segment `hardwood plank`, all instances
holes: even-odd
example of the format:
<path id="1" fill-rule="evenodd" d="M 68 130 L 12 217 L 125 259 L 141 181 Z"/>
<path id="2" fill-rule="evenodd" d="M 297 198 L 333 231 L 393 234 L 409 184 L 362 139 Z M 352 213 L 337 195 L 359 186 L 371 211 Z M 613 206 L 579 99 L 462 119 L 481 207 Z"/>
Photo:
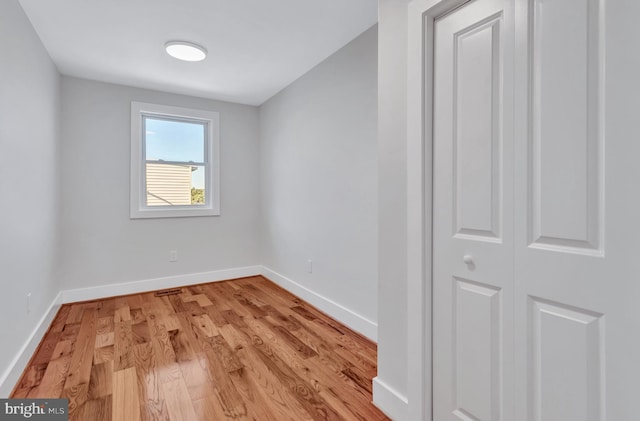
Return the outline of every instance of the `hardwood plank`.
<path id="1" fill-rule="evenodd" d="M 105 346 L 94 350 L 93 358 L 93 362 L 95 365 L 114 360 L 114 348 L 113 344 L 108 346 Z"/>
<path id="2" fill-rule="evenodd" d="M 197 386 L 201 385 L 210 381 L 210 377 L 207 374 L 207 368 L 208 362 L 203 352 L 208 345 L 206 338 L 201 332 L 191 316 L 181 312 L 178 316 L 181 328 L 177 331 L 170 332 L 170 337 L 182 375 L 188 387 Z"/>
<path id="3" fill-rule="evenodd" d="M 106 421 L 112 419 L 111 409 L 112 407 L 111 395 L 110 395 L 99 398 L 90 400 L 87 401 L 70 416 L 69 420 L 72 421 L 102 420 Z"/>
<path id="4" fill-rule="evenodd" d="M 163 325 L 166 330 L 167 331 L 176 330 L 180 328 L 180 323 L 177 315 L 175 314 L 163 314 L 159 316 L 161 324 Z"/>
<path id="5" fill-rule="evenodd" d="M 182 287 L 184 288 L 180 288 L 181 292 L 181 297 L 185 298 L 188 297 L 189 297 L 194 294 L 193 293 L 191 289 L 191 287 Z"/>
<path id="6" fill-rule="evenodd" d="M 93 358 L 93 352 L 95 343 L 96 329 L 96 323 L 95 310 L 91 308 L 87 308 L 83 313 L 83 317 L 77 339 L 74 351 L 71 360 L 67 377 L 65 384 L 65 389 L 80 385 L 89 383 Z"/>
<path id="7" fill-rule="evenodd" d="M 129 296 L 125 295 L 126 296 L 122 296 L 114 297 L 116 313 L 117 313 L 117 310 L 125 307 L 129 307 L 128 300 Z"/>
<path id="8" fill-rule="evenodd" d="M 70 340 L 75 342 L 79 333 L 80 329 L 81 323 L 76 323 L 72 324 L 67 324 L 64 326 L 60 336 L 60 340 Z"/>
<path id="9" fill-rule="evenodd" d="M 382 420 L 387 419 L 378 409 L 370 405 L 371 394 L 360 388 L 348 377 L 341 372 L 336 371 L 335 361 L 317 358 L 305 359 L 305 366 L 299 366 L 294 368 L 297 374 L 316 390 L 325 402 L 345 419 L 372 420 Z"/>
<path id="10" fill-rule="evenodd" d="M 199 285 L 194 285 L 188 286 L 184 288 L 185 294 L 192 295 L 196 295 L 205 293 L 204 292 L 204 286 L 207 284 L 197 284 Z"/>
<path id="11" fill-rule="evenodd" d="M 222 315 L 229 325 L 230 324 L 231 324 L 235 326 L 235 327 L 246 328 L 247 326 L 243 318 L 239 315 L 232 309 L 230 310 L 226 310 L 222 312 Z"/>
<path id="12" fill-rule="evenodd" d="M 101 348 L 107 346 L 114 345 L 114 332 L 107 332 L 109 333 L 105 333 L 97 334 L 96 337 L 94 348 Z"/>
<path id="13" fill-rule="evenodd" d="M 251 339 L 239 331 L 231 325 L 228 324 L 218 328 L 220 334 L 225 340 L 231 348 L 237 351 L 251 344 Z"/>
<path id="14" fill-rule="evenodd" d="M 277 333 L 278 333 L 281 338 L 284 339 L 285 343 L 293 349 L 300 357 L 304 359 L 318 355 L 313 349 L 309 347 L 301 341 L 295 336 L 290 333 L 287 329 L 281 326 L 277 326 L 271 325 L 270 328 Z"/>
<path id="15" fill-rule="evenodd" d="M 71 309 L 71 305 L 62 305 L 58 311 L 53 321 L 49 330 L 52 332 L 61 332 L 63 329 Z"/>
<path id="16" fill-rule="evenodd" d="M 182 313 L 187 311 L 185 307 L 184 302 L 180 295 L 178 294 L 176 295 L 172 295 L 168 296 L 169 302 L 170 302 L 175 313 Z"/>
<path id="17" fill-rule="evenodd" d="M 44 340 L 40 344 L 37 350 L 34 358 L 31 363 L 37 365 L 41 364 L 45 364 L 53 358 L 53 354 L 56 346 L 59 341 L 62 332 L 50 332 L 45 335 Z"/>
<path id="18" fill-rule="evenodd" d="M 18 389 L 30 389 L 40 384 L 44 376 L 48 363 L 49 362 L 37 364 L 31 363 L 29 367 L 26 370 L 21 380 L 18 385 Z"/>
<path id="19" fill-rule="evenodd" d="M 127 301 L 130 308 L 131 313 L 132 312 L 137 309 L 142 309 L 143 304 L 141 295 L 139 294 L 135 294 L 127 296 Z"/>
<path id="20" fill-rule="evenodd" d="M 194 402 L 197 400 L 203 399 L 209 396 L 215 396 L 215 392 L 213 382 L 209 381 L 202 384 L 198 385 L 191 386 L 187 385 L 189 395 Z"/>
<path id="21" fill-rule="evenodd" d="M 284 384 L 289 390 L 295 391 L 294 395 L 307 412 L 315 419 L 332 420 L 341 420 L 341 417 L 336 413 L 334 409 L 324 404 L 324 400 L 319 396 L 315 389 L 311 387 L 294 372 L 294 370 L 285 363 L 275 354 L 262 347 L 253 346 L 248 348 L 255 353 L 269 370 L 276 375 L 280 382 Z"/>
<path id="22" fill-rule="evenodd" d="M 50 361 L 39 385 L 31 390 L 28 397 L 33 398 L 37 397 L 48 398 L 56 398 L 61 396 L 67 376 L 71 359 L 71 355 L 67 355 L 55 360 Z"/>
<path id="23" fill-rule="evenodd" d="M 68 386 L 65 383 L 65 387 L 62 393 L 61 397 L 68 399 L 68 405 L 69 413 L 70 417 L 73 417 L 75 413 L 81 410 L 81 409 L 89 399 L 89 392 L 88 394 L 89 384 L 87 383 L 80 384 Z"/>
<path id="24" fill-rule="evenodd" d="M 197 418 L 193 419 L 202 420 L 219 420 L 232 419 L 226 417 L 222 408 L 215 396 L 211 395 L 208 395 L 204 397 L 193 401 L 193 405 Z"/>
<path id="25" fill-rule="evenodd" d="M 268 421 L 279 421 L 278 413 L 273 411 L 271 401 L 249 378 L 248 372 L 243 369 L 228 373 L 236 389 L 243 399 L 247 412 L 247 418 L 254 419 L 258 419 Z"/>
<path id="26" fill-rule="evenodd" d="M 61 340 L 57 343 L 51 358 L 53 360 L 60 358 L 67 355 L 71 356 L 75 348 L 75 341 L 69 340 Z"/>
<path id="27" fill-rule="evenodd" d="M 190 314 L 190 315 L 194 316 L 206 314 L 205 310 L 196 302 L 194 301 L 190 301 L 186 302 L 183 302 L 183 306 L 185 310 L 184 313 Z"/>
<path id="28" fill-rule="evenodd" d="M 148 315 L 148 322 L 150 326 L 150 331 L 152 339 L 151 342 L 153 348 L 156 364 L 158 368 L 156 372 L 163 383 L 173 381 L 181 376 L 180 368 L 177 363 L 177 359 L 174 351 L 167 331 L 157 317 L 153 315 Z"/>
<path id="29" fill-rule="evenodd" d="M 119 324 L 120 322 L 127 321 L 131 321 L 132 319 L 129 306 L 127 305 L 122 305 L 122 306 L 116 309 L 114 316 L 114 324 Z"/>
<path id="30" fill-rule="evenodd" d="M 290 332 L 299 330 L 302 326 L 294 317 L 290 316 L 286 316 L 271 305 L 267 305 L 262 308 L 267 312 L 268 317 L 267 319 L 273 323 L 279 325 L 283 327 Z"/>
<path id="31" fill-rule="evenodd" d="M 193 295 L 186 297 L 184 297 L 183 301 L 186 302 L 193 302 L 195 301 L 199 306 L 204 307 L 214 305 L 211 301 L 206 295 L 202 294 L 195 294 L 197 295 Z"/>
<path id="32" fill-rule="evenodd" d="M 204 354 L 196 356 L 193 360 L 180 361 L 178 364 L 186 385 L 189 387 L 196 387 L 210 382 L 210 378 L 207 374 L 207 370 L 208 362 Z"/>
<path id="33" fill-rule="evenodd" d="M 255 389 L 251 390 L 250 386 L 245 386 L 237 385 L 237 387 L 243 394 L 258 393 L 263 397 L 264 405 L 268 408 L 269 412 L 275 415 L 279 419 L 294 419 L 302 421 L 313 419 L 294 395 L 286 387 L 272 371 L 262 369 L 262 362 L 252 350 L 244 349 L 238 351 L 238 356 L 246 367 L 246 381 L 254 385 Z M 240 379 L 236 376 L 232 376 L 232 379 L 236 385 Z M 250 390 L 245 392 L 245 388 Z"/>
<path id="34" fill-rule="evenodd" d="M 246 416 L 247 412 L 245 403 L 232 382 L 229 377 L 229 371 L 230 365 L 225 366 L 225 363 L 230 364 L 229 360 L 222 361 L 223 356 L 219 355 L 215 352 L 213 347 L 204 347 L 204 355 L 206 358 L 206 367 L 209 378 L 215 387 L 214 391 L 226 416 L 234 418 Z"/>
<path id="35" fill-rule="evenodd" d="M 115 299 L 105 299 L 98 302 L 96 306 L 96 310 L 98 319 L 100 319 L 109 316 L 112 321 L 113 319 L 113 315 L 115 311 Z"/>
<path id="36" fill-rule="evenodd" d="M 377 374 L 377 367 L 376 363 L 371 361 L 368 359 L 341 346 L 338 346 L 334 348 L 333 352 L 336 357 L 340 357 L 343 361 L 347 361 L 351 364 L 356 367 L 364 373 L 366 377 L 371 378 L 375 377 Z"/>
<path id="37" fill-rule="evenodd" d="M 245 299 L 250 302 L 257 307 L 261 308 L 268 305 L 266 301 L 258 297 L 259 296 L 253 292 L 259 291 L 251 284 L 235 283 L 242 287 L 235 293 L 241 295 Z"/>
<path id="38" fill-rule="evenodd" d="M 89 399 L 96 399 L 108 396 L 112 394 L 112 387 L 113 361 L 107 361 L 103 363 L 94 365 L 92 368 L 88 391 Z"/>
<path id="39" fill-rule="evenodd" d="M 35 387 L 19 387 L 19 384 L 13 391 L 11 395 L 13 399 L 24 399 L 28 397 Z"/>
<path id="40" fill-rule="evenodd" d="M 167 383 L 163 383 L 161 387 L 166 400 L 167 408 L 171 421 L 192 421 L 197 419 L 188 391 L 183 379 L 179 378 Z"/>
<path id="41" fill-rule="evenodd" d="M 215 283 L 210 286 L 211 292 L 224 301 L 227 306 L 230 310 L 223 310 L 223 318 L 228 311 L 232 311 L 239 317 L 253 317 L 253 315 L 249 309 L 238 302 L 234 296 L 235 290 L 225 283 Z"/>
<path id="42" fill-rule="evenodd" d="M 98 317 L 97 327 L 97 334 L 103 334 L 115 331 L 114 330 L 114 313 L 112 312 L 110 316 L 106 316 Z M 102 313 L 98 313 L 98 316 L 101 314 Z"/>
<path id="43" fill-rule="evenodd" d="M 229 373 L 242 369 L 244 366 L 236 356 L 234 351 L 220 334 L 208 339 L 212 351 L 218 358 L 221 362 L 225 370 Z"/>
<path id="44" fill-rule="evenodd" d="M 68 312 L 68 316 L 66 320 L 65 325 L 79 323 L 81 322 L 83 313 L 84 313 L 84 305 L 82 304 L 71 304 L 70 307 L 70 311 Z"/>
<path id="45" fill-rule="evenodd" d="M 135 367 L 130 367 L 114 372 L 113 377 L 112 410 L 112 421 L 120 421 L 124 420 L 131 421 L 140 421 L 140 406 L 138 397 L 138 393 L 132 393 L 132 391 L 137 391 L 137 375 Z"/>
<path id="46" fill-rule="evenodd" d="M 261 318 L 267 316 L 267 312 L 262 308 L 258 306 L 253 302 L 247 298 L 244 294 L 240 293 L 233 294 L 236 301 L 246 308 L 251 314 L 255 318 Z"/>
<path id="47" fill-rule="evenodd" d="M 196 350 L 194 348 L 194 342 L 187 334 L 189 328 L 181 328 L 181 329 L 168 332 L 170 341 L 176 357 L 177 362 L 184 361 L 190 361 L 195 359 Z"/>
<path id="48" fill-rule="evenodd" d="M 133 340 L 131 327 L 132 325 L 130 320 L 128 321 L 122 321 L 115 324 L 114 339 L 114 369 L 118 371 L 121 370 L 132 367 L 133 365 L 130 354 L 131 349 L 133 345 Z"/>
<path id="49" fill-rule="evenodd" d="M 217 328 L 227 325 L 228 323 L 224 317 L 223 317 L 221 312 L 224 310 L 229 310 L 217 305 L 209 306 L 203 308 Z"/>
<path id="50" fill-rule="evenodd" d="M 169 418 L 165 401 L 161 386 L 160 375 L 162 368 L 157 359 L 152 342 L 145 343 L 134 345 L 132 352 L 137 376 L 138 393 L 140 397 L 141 413 L 142 420 L 165 420 Z"/>
<path id="51" fill-rule="evenodd" d="M 372 393 L 372 386 L 370 382 L 366 380 L 366 376 L 362 373 L 355 367 L 348 367 L 341 372 L 350 379 L 361 388 L 365 390 L 369 393 Z"/>
<path id="52" fill-rule="evenodd" d="M 212 337 L 218 335 L 218 330 L 208 314 L 202 314 L 204 315 L 194 316 L 193 319 L 195 323 L 198 327 L 201 332 L 207 337 Z"/>
<path id="53" fill-rule="evenodd" d="M 159 299 L 155 296 L 153 292 L 146 293 L 140 294 L 141 298 L 142 306 L 143 313 L 147 315 L 152 314 L 159 315 L 164 313 L 162 304 Z"/>
<path id="54" fill-rule="evenodd" d="M 134 325 L 140 323 L 145 322 L 146 318 L 142 308 L 131 308 L 130 311 L 132 322 Z"/>
<path id="55" fill-rule="evenodd" d="M 131 332 L 132 330 L 132 339 L 135 344 L 140 344 L 149 342 L 151 338 L 150 333 L 147 322 L 143 321 L 136 323 L 135 324 L 132 319 Z"/>

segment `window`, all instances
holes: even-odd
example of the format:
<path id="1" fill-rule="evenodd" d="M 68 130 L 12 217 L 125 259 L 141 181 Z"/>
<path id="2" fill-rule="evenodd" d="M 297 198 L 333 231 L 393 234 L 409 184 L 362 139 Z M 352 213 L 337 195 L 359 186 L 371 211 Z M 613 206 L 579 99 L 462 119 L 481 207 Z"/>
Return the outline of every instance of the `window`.
<path id="1" fill-rule="evenodd" d="M 206 111 L 137 102 L 132 102 L 131 109 L 131 194 L 130 215 L 131 219 L 142 218 L 204 216 L 219 215 L 219 113 Z"/>

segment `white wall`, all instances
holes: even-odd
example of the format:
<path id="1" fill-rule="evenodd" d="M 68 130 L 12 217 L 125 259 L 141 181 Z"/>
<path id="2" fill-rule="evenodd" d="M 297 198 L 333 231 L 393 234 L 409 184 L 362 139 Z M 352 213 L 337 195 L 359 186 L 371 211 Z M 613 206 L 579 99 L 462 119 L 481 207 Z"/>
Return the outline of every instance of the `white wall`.
<path id="1" fill-rule="evenodd" d="M 1 0 L 0 5 L 0 114 L 0 286 L 3 290 L 0 294 L 0 337 L 2 341 L 0 348 L 0 384 L 7 374 L 14 359 L 48 309 L 59 289 L 56 276 L 59 205 L 59 167 L 58 163 L 59 135 L 60 76 L 24 13 L 16 0 Z M 31 311 L 27 314 L 26 295 L 30 291 L 32 295 Z M 3 386 L 1 395 L 8 393 Z"/>
<path id="2" fill-rule="evenodd" d="M 377 319 L 377 157 L 376 152 L 377 88 L 377 29 L 375 25 L 261 106 L 260 113 L 261 200 L 263 223 L 262 264 L 297 284 L 295 292 L 307 292 L 319 299 L 313 303 L 344 321 L 334 310 L 340 310 L 334 305 L 323 306 L 323 299 L 348 309 L 358 321 L 350 324 L 374 338 Z M 313 273 L 307 273 L 307 259 L 313 259 Z"/>
<path id="3" fill-rule="evenodd" d="M 374 401 L 396 419 L 407 419 L 406 397 L 408 392 L 407 277 L 407 247 L 406 169 L 407 159 L 406 139 L 407 7 L 409 0 L 379 0 L 379 40 L 378 129 L 379 133 L 378 150 L 379 196 L 379 242 L 378 265 L 379 274 L 378 339 L 378 376 L 374 385 Z"/>
<path id="4" fill-rule="evenodd" d="M 67 77 L 62 78 L 62 157 L 61 161 L 63 214 L 62 219 L 62 289 L 71 289 L 203 272 L 254 265 L 259 261 L 258 231 L 259 217 L 258 156 L 258 111 L 256 107 L 189 97 Z M 207 217 L 133 220 L 129 219 L 130 117 L 130 102 L 137 101 L 203 109 L 220 112 L 221 128 L 221 217 Z M 178 250 L 178 262 L 171 263 L 167 260 L 171 249 Z"/>

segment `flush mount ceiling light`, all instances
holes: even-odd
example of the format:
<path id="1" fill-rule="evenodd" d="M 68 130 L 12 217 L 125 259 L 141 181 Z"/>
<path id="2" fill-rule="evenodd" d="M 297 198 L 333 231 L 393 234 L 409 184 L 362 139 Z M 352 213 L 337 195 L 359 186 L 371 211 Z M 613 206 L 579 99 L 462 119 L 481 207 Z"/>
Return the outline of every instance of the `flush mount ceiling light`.
<path id="1" fill-rule="evenodd" d="M 205 48 L 196 44 L 184 41 L 170 41 L 165 44 L 166 52 L 171 56 L 177 59 L 185 61 L 201 61 L 205 59 L 207 52 Z"/>

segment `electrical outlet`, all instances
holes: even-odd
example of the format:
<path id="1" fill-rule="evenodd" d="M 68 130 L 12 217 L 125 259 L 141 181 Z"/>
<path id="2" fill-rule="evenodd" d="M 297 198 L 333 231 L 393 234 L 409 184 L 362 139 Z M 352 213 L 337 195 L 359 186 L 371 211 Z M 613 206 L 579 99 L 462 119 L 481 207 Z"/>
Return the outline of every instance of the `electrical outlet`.
<path id="1" fill-rule="evenodd" d="M 26 306 L 27 314 L 29 314 L 31 310 L 31 294 L 29 291 L 26 296 Z"/>
<path id="2" fill-rule="evenodd" d="M 178 260 L 178 251 L 176 250 L 170 250 L 169 253 L 169 262 L 177 262 Z"/>
<path id="3" fill-rule="evenodd" d="M 307 271 L 308 273 L 312 273 L 313 269 L 313 263 L 311 259 L 308 259 L 307 262 Z"/>

